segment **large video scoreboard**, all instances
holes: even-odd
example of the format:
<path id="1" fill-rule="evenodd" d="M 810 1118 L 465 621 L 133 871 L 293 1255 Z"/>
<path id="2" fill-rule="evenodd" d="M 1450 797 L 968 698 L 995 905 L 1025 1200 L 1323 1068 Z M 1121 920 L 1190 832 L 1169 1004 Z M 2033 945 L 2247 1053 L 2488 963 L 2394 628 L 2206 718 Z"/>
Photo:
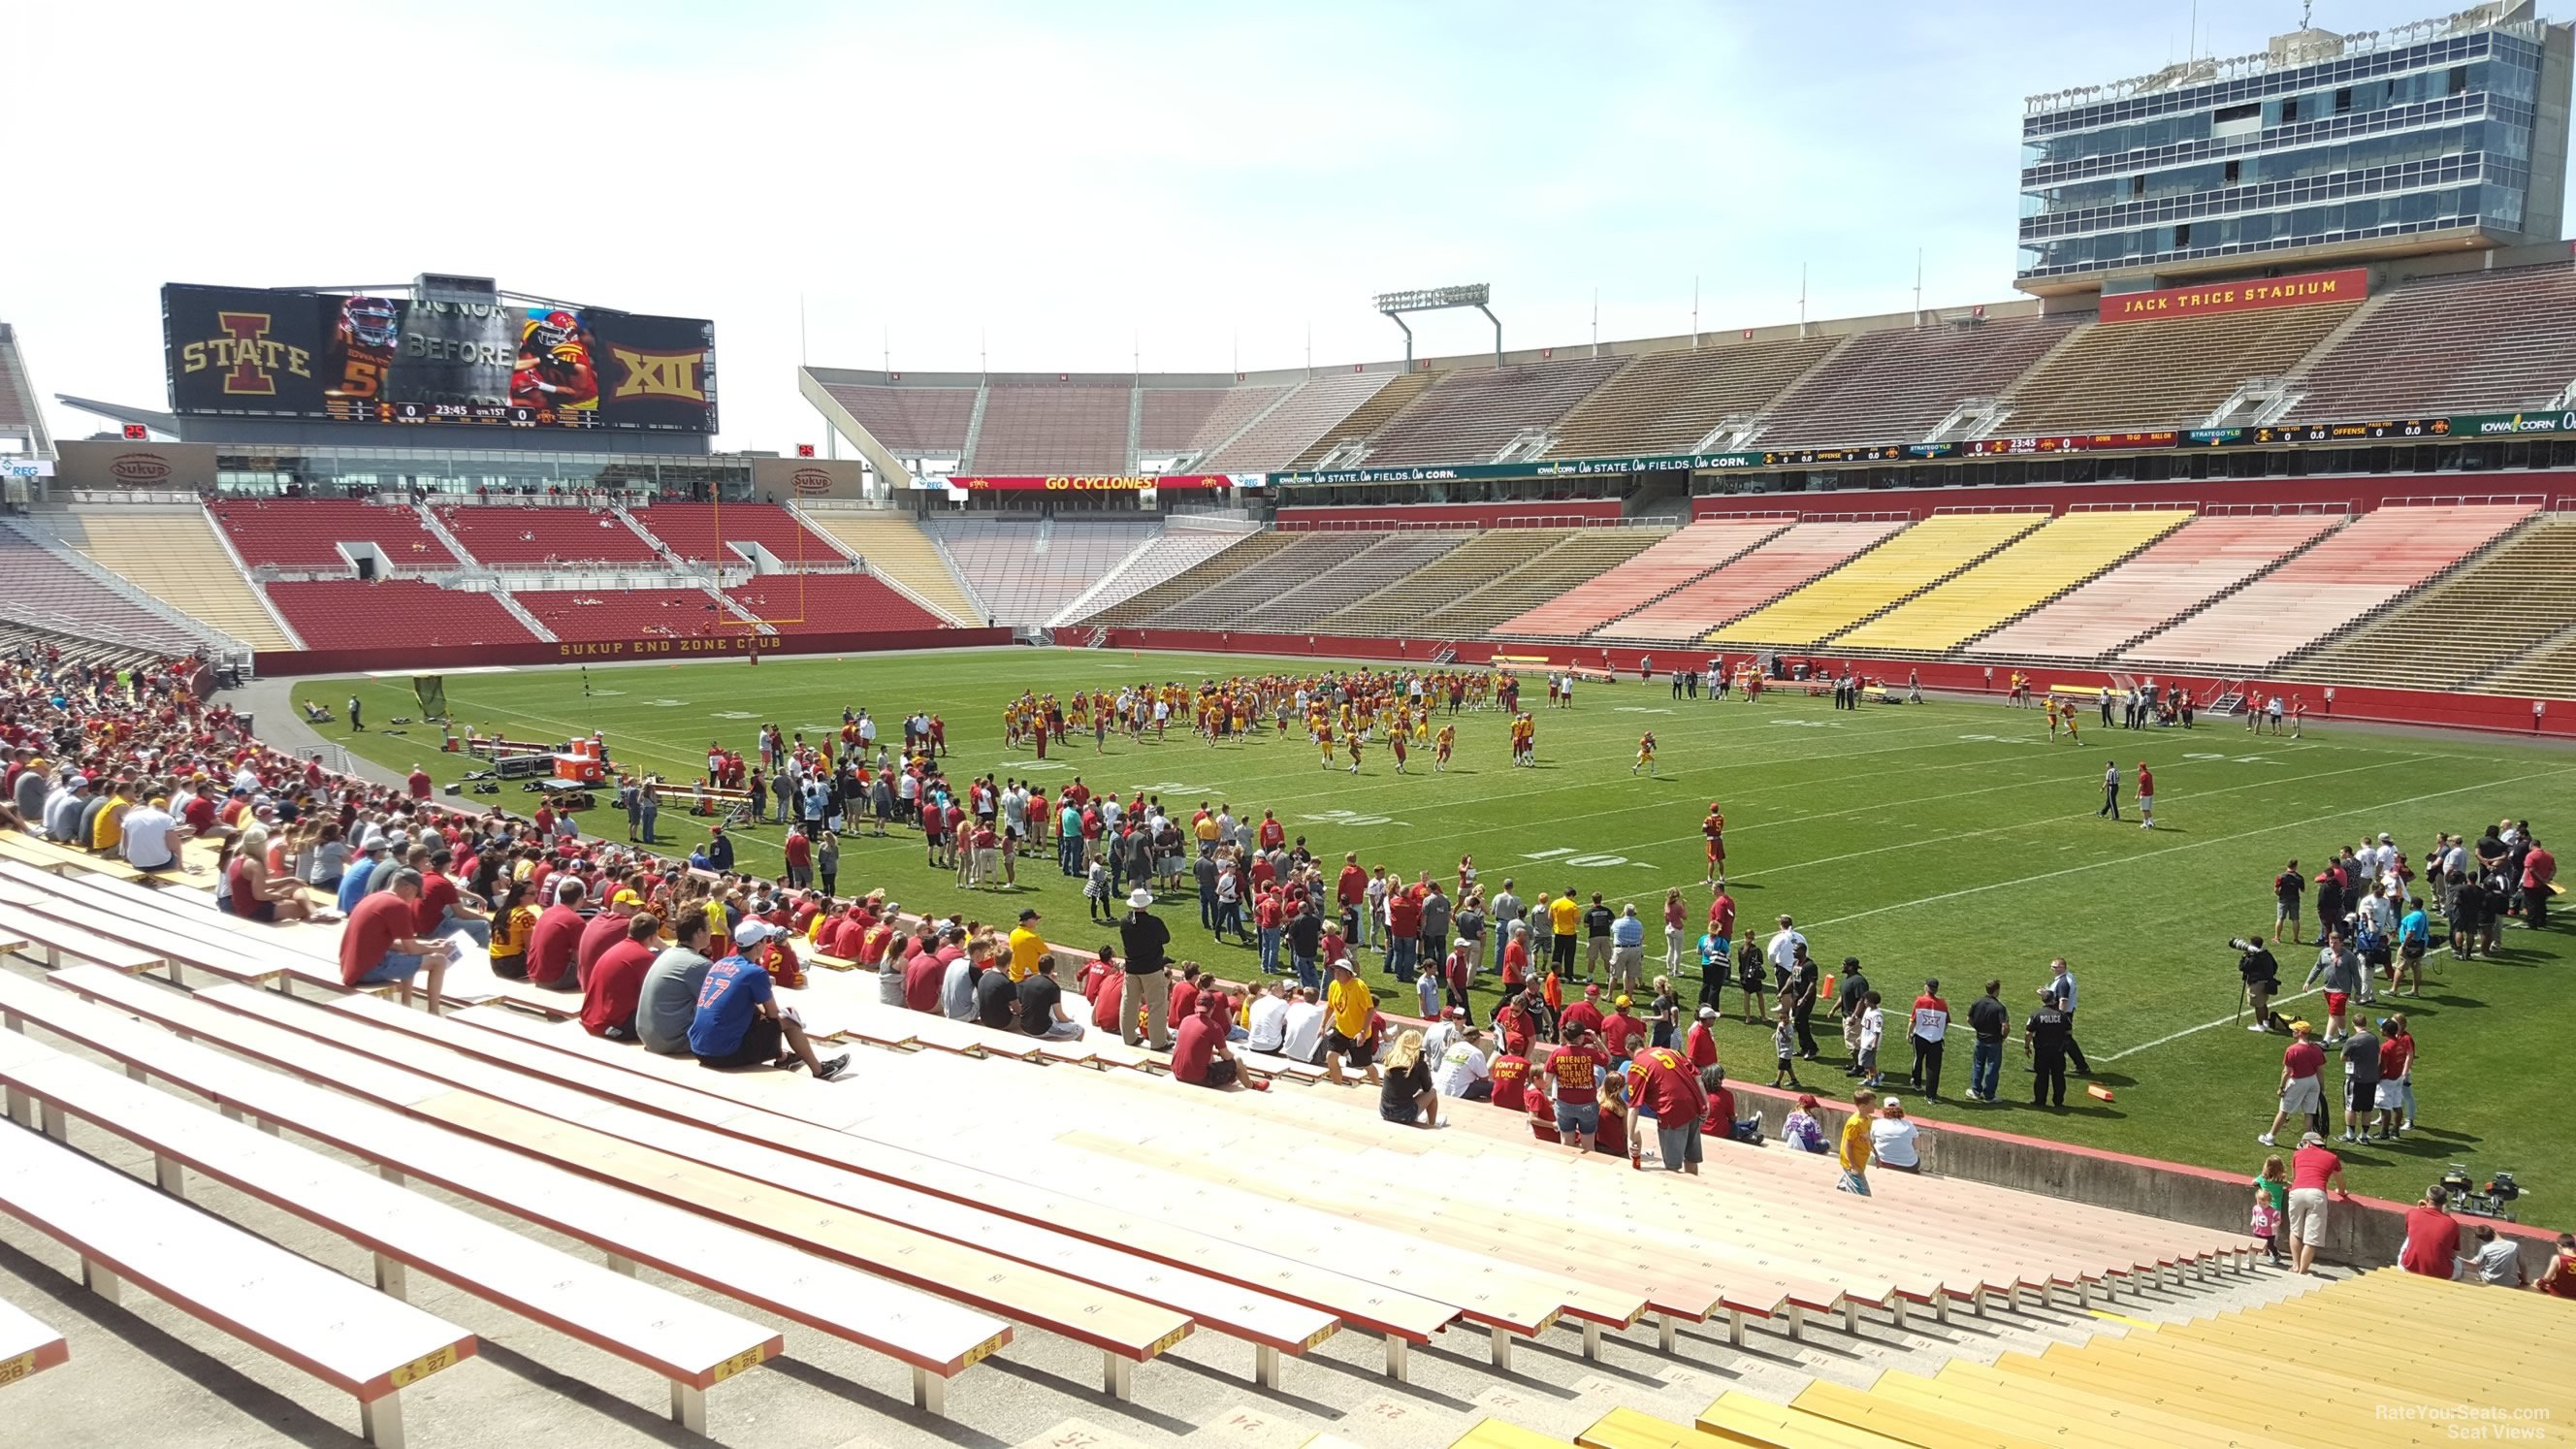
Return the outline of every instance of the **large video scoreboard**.
<path id="1" fill-rule="evenodd" d="M 717 430 L 716 370 L 711 321 L 491 297 L 456 299 L 294 289 L 254 289 L 168 284 L 162 290 L 170 406 L 181 414 L 282 417 L 363 423 L 626 429 L 714 434 Z"/>

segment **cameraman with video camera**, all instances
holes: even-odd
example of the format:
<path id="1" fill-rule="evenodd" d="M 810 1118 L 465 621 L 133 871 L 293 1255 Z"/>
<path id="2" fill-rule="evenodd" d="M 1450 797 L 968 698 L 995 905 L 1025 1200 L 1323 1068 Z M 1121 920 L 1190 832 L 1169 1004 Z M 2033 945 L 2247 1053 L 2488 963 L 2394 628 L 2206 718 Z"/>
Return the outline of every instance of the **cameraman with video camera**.
<path id="1" fill-rule="evenodd" d="M 2269 1032 L 2271 1017 L 2267 1004 L 2280 989 L 2277 962 L 2264 943 L 2261 933 L 2257 932 L 2248 937 L 2230 939 L 2229 945 L 2240 952 L 2239 968 L 2245 995 L 2252 1009 L 2253 1024 L 2246 1029 L 2258 1033 Z"/>

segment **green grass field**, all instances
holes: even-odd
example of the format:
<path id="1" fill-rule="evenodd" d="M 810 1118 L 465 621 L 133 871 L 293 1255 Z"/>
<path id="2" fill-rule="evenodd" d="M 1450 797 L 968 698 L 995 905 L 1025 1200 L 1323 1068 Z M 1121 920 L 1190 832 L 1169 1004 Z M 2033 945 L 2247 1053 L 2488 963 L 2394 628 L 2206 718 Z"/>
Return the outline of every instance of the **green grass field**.
<path id="1" fill-rule="evenodd" d="M 2239 983 L 2227 938 L 2270 925 L 2270 879 L 2293 854 L 2312 872 L 2329 849 L 2386 829 L 2418 856 L 2437 832 L 2526 817 L 2546 840 L 2576 814 L 2576 755 L 2542 746 L 2320 726 L 2293 742 L 2222 725 L 2141 733 L 2088 730 L 2085 745 L 2051 744 L 2037 712 L 1958 702 L 1835 713 L 1827 701 L 1773 694 L 1758 704 L 1672 701 L 1663 682 L 1587 688 L 1573 712 L 1541 713 L 1537 770 L 1510 769 L 1499 714 L 1465 714 L 1451 771 L 1397 776 L 1383 747 L 1369 752 L 1363 776 L 1321 770 L 1309 741 L 1112 743 L 1097 757 L 1087 739 L 1032 773 L 1033 755 L 1000 746 L 999 708 L 1025 688 L 1057 692 L 1260 670 L 1252 658 L 1019 649 L 826 661 L 727 662 L 592 670 L 519 670 L 447 676 L 447 701 L 458 724 L 545 739 L 604 729 L 616 758 L 685 781 L 698 775 L 710 737 L 746 749 L 762 721 L 812 733 L 835 728 L 846 703 L 888 722 L 923 707 L 948 720 L 952 775 L 1034 773 L 1054 791 L 1078 773 L 1096 789 L 1157 792 L 1184 814 L 1204 799 L 1277 814 L 1319 852 L 1445 877 L 1471 852 L 1489 889 L 1513 876 L 1523 898 L 1568 887 L 1635 903 L 1654 922 L 1666 888 L 1681 886 L 1696 921 L 1707 910 L 1698 822 L 1710 799 L 1725 803 L 1734 891 L 1747 924 L 1792 912 L 1827 969 L 1856 954 L 1894 1008 L 1935 975 L 1959 1016 L 1992 976 L 2019 1017 L 2061 953 L 2080 974 L 2082 1044 L 2113 1104 L 2074 1094 L 2063 1112 L 2028 1108 L 2017 1047 L 2007 1060 L 2001 1106 L 1968 1104 L 1965 1027 L 1955 1028 L 1941 1103 L 1920 1114 L 2249 1173 L 2260 1161 L 2282 1041 L 2231 1024 Z M 2563 1114 L 2533 1099 L 2565 999 L 2548 978 L 2575 954 L 2563 928 L 2536 934 L 2508 925 L 2502 960 L 2456 963 L 2435 952 L 2423 999 L 2405 1002 L 2419 1042 L 2420 1133 L 2347 1152 L 2354 1189 L 2410 1200 L 2450 1162 L 2513 1170 L 2533 1189 L 2524 1220 L 2576 1227 L 2576 1200 L 2542 1144 Z M 1062 944 L 1109 941 L 1050 857 L 1024 863 L 1017 899 L 966 900 L 910 834 L 844 840 L 840 886 L 995 920 L 1035 903 Z M 420 726 L 396 735 L 381 722 L 417 712 L 407 679 L 355 679 L 296 691 L 334 704 L 357 692 L 376 728 L 325 734 L 396 770 L 422 760 L 443 784 L 471 767 Z M 2142 758 L 2158 776 L 2158 829 L 2096 819 L 2102 764 L 2115 755 L 2128 786 Z M 1251 948 L 1214 943 L 1187 900 L 1166 907 L 1178 949 L 1237 979 L 1258 973 Z M 1770 1079 L 1767 1035 L 1732 1019 L 1719 1045 L 1738 1075 Z M 1630 776 L 1635 737 L 1651 727 L 1662 745 L 1661 779 Z M 1810 1086 L 1841 1089 L 1840 1044 L 1818 1019 L 1829 1061 L 1807 1066 Z M 776 869 L 775 826 L 741 836 L 746 868 Z M 2279 950 L 2293 989 L 2314 955 Z M 621 838 L 625 823 L 600 811 L 585 826 Z M 704 827 L 666 808 L 665 837 Z M 1661 968 L 1661 929 L 1649 925 L 1649 975 Z"/>

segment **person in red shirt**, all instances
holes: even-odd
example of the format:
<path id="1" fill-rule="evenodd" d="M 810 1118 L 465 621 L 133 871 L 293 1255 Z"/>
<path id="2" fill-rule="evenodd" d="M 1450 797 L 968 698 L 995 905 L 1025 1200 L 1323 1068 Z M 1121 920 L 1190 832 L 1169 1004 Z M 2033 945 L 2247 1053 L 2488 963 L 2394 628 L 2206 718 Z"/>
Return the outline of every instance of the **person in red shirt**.
<path id="1" fill-rule="evenodd" d="M 578 880 L 567 880 L 558 887 L 554 903 L 542 911 L 531 932 L 527 953 L 529 983 L 534 986 L 563 990 L 576 989 L 576 960 L 583 931 L 583 921 L 578 909 L 585 893 Z"/>
<path id="2" fill-rule="evenodd" d="M 1344 934 L 1355 949 L 1366 942 L 1366 909 L 1368 875 L 1356 862 L 1356 853 L 1347 853 L 1336 883 L 1336 900 L 1343 913 Z"/>
<path id="3" fill-rule="evenodd" d="M 789 885 L 796 889 L 810 888 L 812 882 L 811 869 L 811 843 L 800 823 L 791 827 L 782 845 L 782 853 Z"/>
<path id="4" fill-rule="evenodd" d="M 2304 1019 L 2290 1023 L 2294 1040 L 2283 1052 L 2276 1116 L 2270 1128 L 2258 1140 L 2261 1145 L 2272 1146 L 2281 1127 L 2293 1118 L 2307 1123 L 2319 1110 L 2322 1102 L 2320 1073 L 2326 1057 L 2323 1048 L 2312 1040 L 2313 1026 Z"/>
<path id="5" fill-rule="evenodd" d="M 2141 813 L 2141 828 L 2152 830 L 2153 826 L 2153 805 L 2154 781 L 2148 766 L 2142 759 L 2137 766 L 2136 802 Z"/>
<path id="6" fill-rule="evenodd" d="M 1202 970 L 1196 963 L 1184 962 L 1177 968 L 1180 974 L 1169 992 L 1167 1021 L 1184 1022 L 1198 1011 Z"/>
<path id="7" fill-rule="evenodd" d="M 1600 1023 L 1605 1045 L 1614 1059 L 1625 1059 L 1631 1043 L 1645 1039 L 1648 1033 L 1644 1022 L 1631 1013 L 1632 999 L 1622 994 L 1614 1000 L 1614 1011 Z"/>
<path id="8" fill-rule="evenodd" d="M 1526 983 L 1529 969 L 1528 925 L 1524 922 L 1515 921 L 1510 924 L 1501 964 L 1501 985 L 1506 996 L 1516 996 Z"/>
<path id="9" fill-rule="evenodd" d="M 2400 1267 L 2408 1273 L 2448 1280 L 2454 1278 L 2461 1240 L 2460 1226 L 2446 1211 L 2447 1196 L 2443 1188 L 2435 1184 L 2405 1216 L 2405 1236 L 2399 1260 Z"/>
<path id="10" fill-rule="evenodd" d="M 1523 1111 L 1527 1109 L 1526 1098 L 1531 1066 L 1526 1056 L 1508 1048 L 1490 1062 L 1492 1087 L 1491 1102 L 1508 1110 Z"/>
<path id="11" fill-rule="evenodd" d="M 430 776 L 420 764 L 415 763 L 405 780 L 409 793 L 414 800 L 427 801 L 432 797 L 434 788 L 433 782 Z"/>
<path id="12" fill-rule="evenodd" d="M 1590 1152 L 1600 1129 L 1600 1084 L 1609 1060 L 1601 1050 L 1591 1028 L 1569 1026 L 1565 1034 L 1567 1041 L 1548 1057 L 1545 1066 L 1550 1099 L 1554 1102 L 1559 1141 L 1582 1152 Z"/>
<path id="13" fill-rule="evenodd" d="M 1227 1042 L 1228 1021 L 1223 1015 L 1223 993 L 1213 993 L 1205 1007 L 1193 1010 L 1176 1031 L 1171 1061 L 1172 1076 L 1182 1083 L 1224 1090 L 1239 1090 L 1247 1084 Z"/>
<path id="14" fill-rule="evenodd" d="M 1712 1064 L 1700 1069 L 1699 1080 L 1707 1102 L 1701 1121 L 1702 1140 L 1728 1141 L 1737 1139 L 1737 1100 L 1731 1088 L 1726 1086 L 1723 1067 Z"/>
<path id="15" fill-rule="evenodd" d="M 1930 1100 L 1939 1101 L 1940 1078 L 1950 1012 L 1946 999 L 1940 996 L 1938 979 L 1926 979 L 1922 993 L 1913 1001 L 1909 1027 L 1909 1043 L 1913 1054 L 1909 1074 L 1913 1085 L 1925 1091 Z"/>
<path id="16" fill-rule="evenodd" d="M 2537 837 L 2526 832 L 2528 844 L 2521 881 L 2523 926 L 2528 930 L 2546 929 L 2548 909 L 2556 870 L 2554 855 L 2543 847 Z"/>
<path id="17" fill-rule="evenodd" d="M 909 1009 L 935 1015 L 941 1013 L 940 995 L 947 964 L 932 950 L 919 950 L 912 953 L 902 966 L 905 1004 Z"/>
<path id="18" fill-rule="evenodd" d="M 1725 880 L 1725 851 L 1723 843 L 1724 818 L 1717 801 L 1712 801 L 1702 826 L 1705 843 L 1707 867 L 1704 883 L 1723 887 Z"/>
<path id="19" fill-rule="evenodd" d="M 1606 1022 L 1598 1004 L 1602 989 L 1595 983 L 1586 987 L 1583 998 L 1563 1009 L 1560 1023 L 1559 1038 L 1563 1041 L 1573 1041 L 1578 1032 L 1600 1032 L 1604 1030 Z"/>
<path id="20" fill-rule="evenodd" d="M 618 1041 L 636 1040 L 635 1017 L 645 976 L 659 954 L 660 919 L 649 913 L 640 913 L 627 920 L 625 936 L 600 954 L 583 984 L 582 1025 L 590 1034 Z"/>
<path id="21" fill-rule="evenodd" d="M 1702 1155 L 1700 1121 L 1710 1102 L 1694 1066 L 1671 1048 L 1651 1047 L 1637 1053 L 1632 1068 L 1632 1101 L 1642 1114 L 1650 1114 L 1656 1125 L 1659 1159 L 1665 1170 L 1697 1175 Z"/>
<path id="22" fill-rule="evenodd" d="M 1556 1108 L 1548 1087 L 1552 1079 L 1547 1063 L 1541 1061 L 1533 1068 L 1533 1077 L 1524 1089 L 1525 1108 L 1536 1140 L 1551 1144 L 1562 1144 L 1563 1136 L 1557 1129 Z"/>
<path id="23" fill-rule="evenodd" d="M 642 900 L 633 890 L 619 889 L 612 896 L 608 905 L 584 925 L 577 941 L 574 978 L 586 989 L 589 976 L 599 957 L 626 933 L 628 923 L 644 905 Z"/>
<path id="24" fill-rule="evenodd" d="M 2342 1162 L 2338 1155 L 2325 1146 L 2322 1134 L 2312 1131 L 2304 1134 L 2291 1162 L 2291 1186 L 2288 1205 L 2288 1230 L 2291 1238 L 2293 1271 L 2303 1276 L 2311 1272 L 2316 1252 L 2323 1240 L 2328 1218 L 2328 1190 L 2349 1201 L 2342 1184 Z"/>
<path id="25" fill-rule="evenodd" d="M 1718 1058 L 1710 1024 L 1718 1017 L 1715 1008 L 1703 1005 L 1698 1011 L 1698 1016 L 1685 1035 L 1685 1053 L 1695 1068 L 1702 1069 L 1717 1064 Z"/>
<path id="26" fill-rule="evenodd" d="M 420 889 L 420 876 L 406 868 L 396 872 L 390 889 L 365 896 L 350 914 L 342 930 L 340 963 L 343 983 L 353 988 L 372 984 L 399 983 L 402 1004 L 410 1005 L 413 978 L 426 968 L 429 1012 L 438 1015 L 450 947 L 443 940 L 423 939 L 411 933 Z"/>
<path id="27" fill-rule="evenodd" d="M 1257 830 L 1256 840 L 1263 853 L 1275 851 L 1284 845 L 1286 838 L 1284 827 L 1275 818 L 1274 812 L 1265 809 L 1264 817 Z"/>

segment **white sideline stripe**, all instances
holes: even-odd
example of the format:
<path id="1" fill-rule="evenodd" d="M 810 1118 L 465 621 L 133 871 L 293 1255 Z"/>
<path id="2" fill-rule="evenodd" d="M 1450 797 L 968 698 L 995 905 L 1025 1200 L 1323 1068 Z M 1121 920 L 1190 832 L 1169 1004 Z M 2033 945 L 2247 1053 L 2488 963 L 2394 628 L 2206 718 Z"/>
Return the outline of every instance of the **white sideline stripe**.
<path id="1" fill-rule="evenodd" d="M 2241 1014 L 2186 1028 L 2138 1045 L 2107 1055 L 2093 1058 L 2108 1063 L 2217 1027 L 2236 1025 L 2241 1019 Z M 2320 993 L 2323 987 L 2311 987 L 2294 994 L 2270 998 L 2272 1006 Z"/>
<path id="2" fill-rule="evenodd" d="M 2286 821 L 2238 833 L 2199 840 L 2138 855 L 2106 860 L 1962 889 L 1810 923 L 1800 929 L 1810 930 L 2000 889 L 2006 889 L 2113 866 L 2123 866 L 2159 856 L 2260 836 L 2284 830 L 2305 828 L 2326 821 L 2387 810 L 2528 781 L 2575 773 L 2575 765 L 2331 812 L 2294 821 Z"/>

